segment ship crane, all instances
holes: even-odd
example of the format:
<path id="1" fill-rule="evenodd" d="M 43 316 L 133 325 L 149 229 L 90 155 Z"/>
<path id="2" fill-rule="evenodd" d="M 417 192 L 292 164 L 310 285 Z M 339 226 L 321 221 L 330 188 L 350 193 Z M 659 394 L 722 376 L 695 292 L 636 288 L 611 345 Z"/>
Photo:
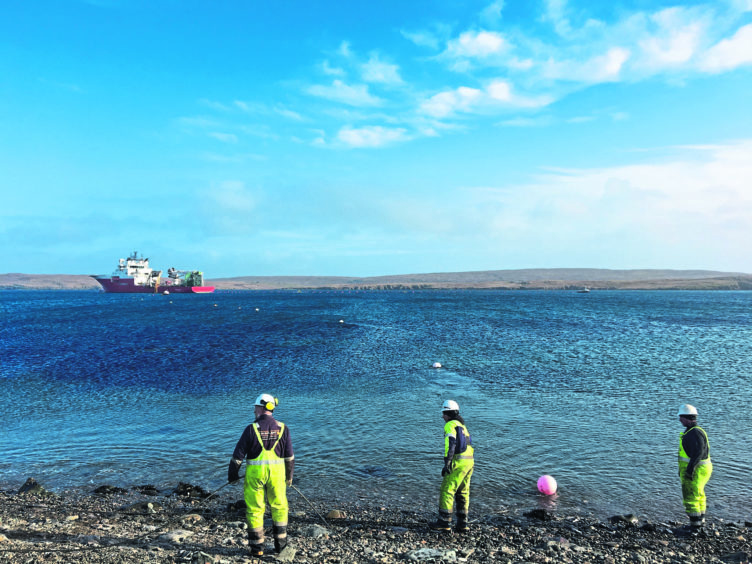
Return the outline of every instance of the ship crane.
<path id="1" fill-rule="evenodd" d="M 186 285 L 190 287 L 197 286 L 203 286 L 204 282 L 203 277 L 203 273 L 200 271 L 178 270 L 173 267 L 168 269 L 168 278 L 173 280 L 184 279 Z"/>

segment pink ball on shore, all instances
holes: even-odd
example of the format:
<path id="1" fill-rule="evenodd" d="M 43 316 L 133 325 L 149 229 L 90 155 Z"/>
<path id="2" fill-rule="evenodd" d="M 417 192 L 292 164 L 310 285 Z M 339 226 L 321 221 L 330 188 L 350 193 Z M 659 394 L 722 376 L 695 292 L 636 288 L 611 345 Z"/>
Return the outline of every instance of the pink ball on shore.
<path id="1" fill-rule="evenodd" d="M 548 475 L 542 475 L 537 482 L 537 487 L 540 492 L 546 495 L 550 495 L 554 494 L 557 490 L 557 482 L 552 476 Z"/>

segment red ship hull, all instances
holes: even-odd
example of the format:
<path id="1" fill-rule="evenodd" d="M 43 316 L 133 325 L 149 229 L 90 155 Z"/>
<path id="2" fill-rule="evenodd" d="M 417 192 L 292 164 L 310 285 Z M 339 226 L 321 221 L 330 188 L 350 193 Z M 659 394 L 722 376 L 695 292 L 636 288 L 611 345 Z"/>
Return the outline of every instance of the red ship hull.
<path id="1" fill-rule="evenodd" d="M 216 287 L 210 286 L 191 286 L 166 283 L 155 287 L 140 285 L 136 285 L 132 278 L 122 278 L 115 276 L 110 277 L 94 276 L 95 280 L 100 284 L 106 293 L 167 293 L 173 294 L 182 293 L 213 293 Z"/>

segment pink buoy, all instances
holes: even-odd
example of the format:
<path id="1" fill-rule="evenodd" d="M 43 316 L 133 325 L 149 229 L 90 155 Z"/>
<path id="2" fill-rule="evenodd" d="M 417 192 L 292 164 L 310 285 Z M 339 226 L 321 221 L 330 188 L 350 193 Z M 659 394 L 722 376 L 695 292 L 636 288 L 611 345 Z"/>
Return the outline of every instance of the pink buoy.
<path id="1" fill-rule="evenodd" d="M 548 475 L 542 475 L 537 482 L 537 487 L 540 492 L 546 495 L 550 495 L 554 494 L 557 490 L 557 482 L 552 476 Z"/>

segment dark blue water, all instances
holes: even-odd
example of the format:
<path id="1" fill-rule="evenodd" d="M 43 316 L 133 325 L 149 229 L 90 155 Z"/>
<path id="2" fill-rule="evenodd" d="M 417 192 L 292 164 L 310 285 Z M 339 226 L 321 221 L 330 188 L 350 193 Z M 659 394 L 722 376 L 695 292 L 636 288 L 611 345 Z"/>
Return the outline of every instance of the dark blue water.
<path id="1" fill-rule="evenodd" d="M 445 398 L 458 400 L 476 446 L 476 466 L 471 502 L 478 511 L 523 511 L 537 506 L 601 516 L 632 512 L 654 518 L 682 518 L 676 462 L 680 425 L 675 414 L 681 402 L 694 404 L 709 435 L 715 470 L 708 489 L 710 515 L 731 520 L 752 517 L 752 438 L 747 420 L 752 399 L 752 292 L 511 292 L 495 291 L 393 292 L 255 292 L 189 296 L 111 295 L 92 292 L 34 292 L 0 291 L 0 488 L 17 488 L 30 475 L 52 490 L 152 484 L 169 489 L 182 480 L 215 490 L 226 481 L 226 465 L 241 431 L 251 420 L 255 396 L 264 391 L 280 397 L 277 417 L 291 427 L 296 454 L 296 485 L 307 495 L 371 500 L 434 508 L 439 484 L 443 443 L 440 407 Z M 545 472 L 554 476 L 561 487 L 557 498 L 545 499 L 535 491 L 536 479 Z"/>

